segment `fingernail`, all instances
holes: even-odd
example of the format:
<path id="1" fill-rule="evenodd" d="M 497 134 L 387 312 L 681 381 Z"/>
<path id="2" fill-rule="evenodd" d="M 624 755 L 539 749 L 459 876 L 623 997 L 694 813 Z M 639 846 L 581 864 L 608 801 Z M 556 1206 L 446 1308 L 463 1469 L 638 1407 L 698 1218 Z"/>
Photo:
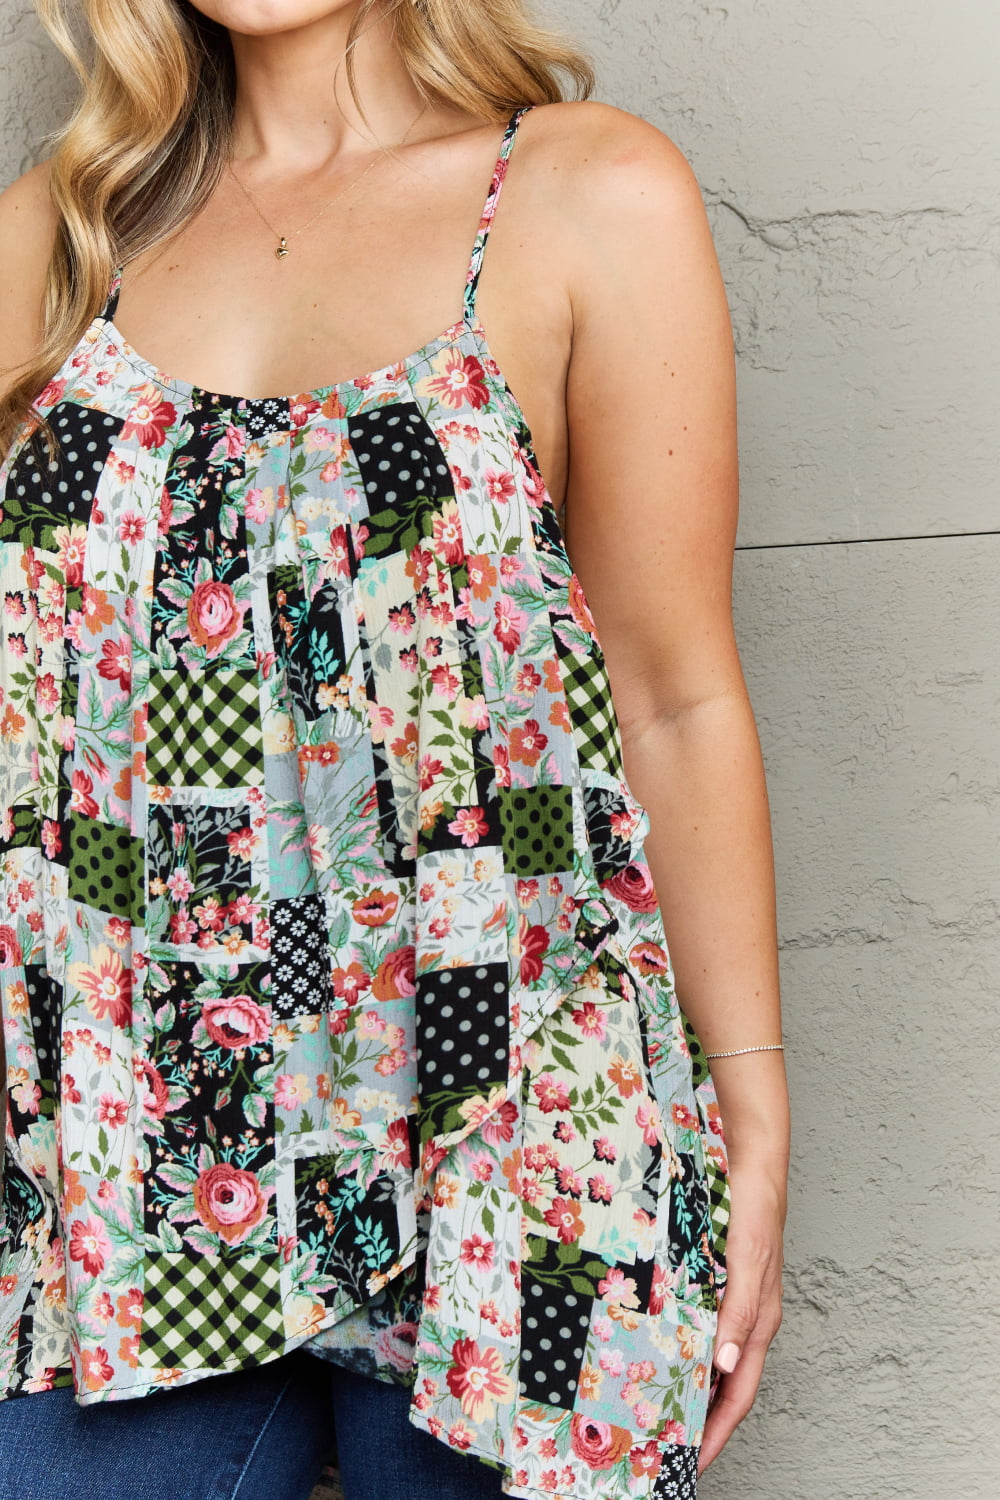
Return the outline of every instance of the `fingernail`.
<path id="1" fill-rule="evenodd" d="M 740 1356 L 739 1346 L 731 1342 L 721 1346 L 717 1352 L 715 1358 L 716 1365 L 726 1373 L 731 1373 L 735 1368 Z"/>

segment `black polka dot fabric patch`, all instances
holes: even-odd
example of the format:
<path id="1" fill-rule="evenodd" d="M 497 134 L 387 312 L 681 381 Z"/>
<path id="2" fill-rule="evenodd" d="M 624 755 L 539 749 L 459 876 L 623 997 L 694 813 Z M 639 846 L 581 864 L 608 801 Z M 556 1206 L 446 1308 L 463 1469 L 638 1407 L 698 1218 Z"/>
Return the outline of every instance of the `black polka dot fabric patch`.
<path id="1" fill-rule="evenodd" d="M 522 1273 L 522 1356 L 520 1370 L 520 1389 L 526 1399 L 542 1401 L 557 1407 L 573 1407 L 586 1345 L 594 1297 L 567 1289 L 565 1284 L 538 1279 L 528 1268 Z"/>
<path id="2" fill-rule="evenodd" d="M 61 402 L 49 414 L 49 421 L 59 445 L 56 455 L 50 459 L 41 434 L 36 432 L 20 451 L 11 468 L 0 510 L 0 540 L 17 539 L 24 545 L 54 548 L 54 528 L 89 522 L 95 491 L 112 447 L 122 427 L 124 419 L 70 402 Z"/>
<path id="3" fill-rule="evenodd" d="M 68 822 L 69 850 L 68 893 L 71 898 L 94 909 L 139 925 L 144 921 L 143 840 L 132 837 L 125 829 L 110 827 L 93 819 L 76 816 Z"/>
<path id="4" fill-rule="evenodd" d="M 270 907 L 272 972 L 271 1004 L 275 1017 L 292 1017 L 323 1013 L 330 1009 L 333 997 L 325 902 L 317 895 L 306 895 L 272 902 Z"/>
<path id="5" fill-rule="evenodd" d="M 435 1132 L 460 1128 L 463 1120 L 458 1107 L 465 1098 L 489 1094 L 494 1085 L 507 1082 L 509 1037 L 508 994 L 508 966 L 503 962 L 449 969 L 431 970 L 418 975 L 416 1025 L 419 1076 L 423 1097 L 430 1101 L 431 1121 Z"/>
<path id="6" fill-rule="evenodd" d="M 505 865 L 509 872 L 520 877 L 539 876 L 572 869 L 572 788 L 567 785 L 545 785 L 501 791 L 499 804 Z"/>
<path id="7" fill-rule="evenodd" d="M 453 483 L 439 441 L 415 405 L 395 403 L 390 406 L 366 411 L 350 419 L 349 437 L 370 509 L 364 523 L 367 534 L 364 545 L 366 559 L 403 551 L 408 552 L 424 538 L 432 534 L 434 517 L 440 513 L 440 497 L 453 494 Z"/>

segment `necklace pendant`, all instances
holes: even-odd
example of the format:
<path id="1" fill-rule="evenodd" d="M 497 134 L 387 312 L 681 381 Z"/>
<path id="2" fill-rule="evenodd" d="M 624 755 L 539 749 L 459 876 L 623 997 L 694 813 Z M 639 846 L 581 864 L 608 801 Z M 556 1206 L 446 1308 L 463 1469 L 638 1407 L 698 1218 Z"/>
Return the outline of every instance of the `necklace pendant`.
<path id="1" fill-rule="evenodd" d="M 285 258 L 289 253 L 286 237 L 282 236 L 279 244 L 275 251 L 275 255 L 279 260 Z"/>

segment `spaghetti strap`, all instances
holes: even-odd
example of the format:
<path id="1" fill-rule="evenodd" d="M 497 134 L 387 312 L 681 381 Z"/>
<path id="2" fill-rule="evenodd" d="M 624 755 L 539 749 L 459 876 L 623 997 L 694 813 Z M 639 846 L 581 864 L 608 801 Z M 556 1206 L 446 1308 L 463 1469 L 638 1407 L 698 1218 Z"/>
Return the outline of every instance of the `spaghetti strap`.
<path id="1" fill-rule="evenodd" d="M 124 266 L 119 266 L 114 270 L 106 302 L 99 318 L 104 321 L 111 321 L 115 318 L 119 299 Z"/>
<path id="2" fill-rule="evenodd" d="M 511 115 L 502 140 L 498 157 L 495 165 L 468 269 L 465 290 L 465 319 L 470 323 L 475 317 L 476 296 L 486 244 L 499 200 L 506 174 L 508 161 L 521 117 L 535 106 L 530 104 L 518 107 Z"/>

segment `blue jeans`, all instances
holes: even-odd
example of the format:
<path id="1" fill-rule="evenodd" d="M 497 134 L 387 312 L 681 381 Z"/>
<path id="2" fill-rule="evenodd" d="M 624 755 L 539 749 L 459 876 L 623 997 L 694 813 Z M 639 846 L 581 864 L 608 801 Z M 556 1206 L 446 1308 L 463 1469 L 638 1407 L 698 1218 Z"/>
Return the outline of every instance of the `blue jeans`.
<path id="1" fill-rule="evenodd" d="M 452 1449 L 408 1423 L 409 1391 L 349 1372 L 298 1350 L 276 1362 L 136 1399 L 81 1408 L 66 1388 L 0 1402 L 0 1500 L 307 1500 L 335 1441 L 346 1500 L 501 1500 L 499 1471 Z"/>

